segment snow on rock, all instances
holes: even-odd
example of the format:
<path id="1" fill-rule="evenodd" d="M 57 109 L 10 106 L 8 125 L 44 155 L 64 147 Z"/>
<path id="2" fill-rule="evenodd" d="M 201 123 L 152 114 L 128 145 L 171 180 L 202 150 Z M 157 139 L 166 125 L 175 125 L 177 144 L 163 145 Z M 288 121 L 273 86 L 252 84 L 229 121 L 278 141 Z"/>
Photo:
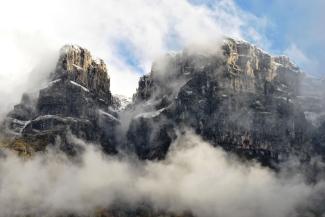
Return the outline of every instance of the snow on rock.
<path id="1" fill-rule="evenodd" d="M 71 65 L 75 67 L 75 68 L 79 70 L 83 70 L 83 68 L 75 64 L 73 64 Z"/>
<path id="2" fill-rule="evenodd" d="M 9 119 L 12 125 L 12 129 L 13 127 L 12 133 L 19 135 L 22 133 L 25 128 L 30 122 L 31 121 L 24 121 L 13 118 L 8 118 L 8 121 Z"/>
<path id="3" fill-rule="evenodd" d="M 136 120 L 138 118 L 152 118 L 156 117 L 162 113 L 166 108 L 162 108 L 162 109 L 155 111 L 142 113 L 135 116 Z"/>
<path id="4" fill-rule="evenodd" d="M 73 81 L 70 81 L 70 83 L 83 89 L 84 91 L 89 92 L 89 91 L 90 90 L 85 87 Z"/>
<path id="5" fill-rule="evenodd" d="M 119 122 L 119 120 L 117 118 L 110 114 L 100 109 L 98 111 L 100 115 L 103 115 L 107 117 L 112 120 L 117 121 L 115 122 Z"/>

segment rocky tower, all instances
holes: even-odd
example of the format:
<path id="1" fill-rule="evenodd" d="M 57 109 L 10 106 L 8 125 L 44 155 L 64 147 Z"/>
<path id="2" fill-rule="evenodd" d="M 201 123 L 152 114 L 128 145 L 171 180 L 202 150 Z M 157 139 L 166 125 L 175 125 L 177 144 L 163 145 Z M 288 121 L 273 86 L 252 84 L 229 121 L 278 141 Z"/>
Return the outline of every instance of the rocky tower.
<path id="1" fill-rule="evenodd" d="M 128 135 L 130 143 L 142 158 L 161 158 L 167 152 L 170 142 L 175 136 L 175 129 L 183 126 L 192 128 L 205 139 L 215 145 L 221 146 L 225 149 L 259 159 L 268 165 L 268 159 L 277 160 L 284 157 L 289 153 L 299 153 L 304 159 L 308 152 L 303 145 L 306 141 L 308 136 L 308 124 L 296 98 L 298 92 L 299 82 L 302 72 L 284 56 L 273 57 L 248 43 L 227 38 L 220 49 L 216 48 L 216 52 L 197 52 L 189 49 L 175 55 L 168 55 L 155 63 L 150 74 L 142 77 L 139 82 L 139 87 L 134 97 L 136 104 L 141 105 L 146 104 L 148 112 L 136 116 L 132 122 Z"/>
<path id="2" fill-rule="evenodd" d="M 110 89 L 110 79 L 107 73 L 106 65 L 103 60 L 99 59 L 93 59 L 89 51 L 78 46 L 70 45 L 66 45 L 61 50 L 61 56 L 58 63 L 56 71 L 52 79 L 58 79 L 62 78 L 71 80 L 83 86 L 92 91 L 96 98 L 100 98 L 105 101 L 106 105 L 110 104 L 112 100 Z"/>
<path id="3" fill-rule="evenodd" d="M 94 60 L 89 51 L 80 47 L 67 45 L 62 48 L 60 53 L 61 53 L 55 72 L 51 76 L 51 81 L 48 87 L 40 91 L 40 95 L 37 106 L 40 114 L 58 114 L 66 116 L 81 117 L 86 117 L 92 115 L 87 111 L 90 111 L 88 107 L 93 105 L 96 107 L 105 108 L 112 104 L 112 96 L 110 90 L 110 81 L 107 72 L 106 66 L 103 60 Z M 65 91 L 61 91 L 62 87 Z"/>
<path id="4" fill-rule="evenodd" d="M 113 131 L 112 127 L 118 122 L 114 114 L 110 114 L 108 109 L 113 103 L 112 96 L 110 89 L 110 80 L 107 74 L 106 64 L 101 60 L 93 59 L 89 51 L 78 46 L 72 45 L 66 45 L 61 49 L 59 59 L 56 67 L 54 71 L 50 76 L 50 81 L 47 86 L 40 90 L 38 98 L 32 100 L 29 96 L 25 94 L 20 104 L 15 106 L 14 110 L 10 112 L 6 120 L 7 133 L 11 134 L 15 134 L 19 141 L 35 144 L 37 149 L 42 149 L 49 143 L 54 143 L 56 138 L 61 137 L 61 140 L 65 140 L 68 131 L 84 139 L 96 142 L 100 142 L 108 151 L 113 151 L 112 142 L 114 133 L 108 131 Z M 71 147 L 67 144 L 64 149 L 70 151 Z"/>

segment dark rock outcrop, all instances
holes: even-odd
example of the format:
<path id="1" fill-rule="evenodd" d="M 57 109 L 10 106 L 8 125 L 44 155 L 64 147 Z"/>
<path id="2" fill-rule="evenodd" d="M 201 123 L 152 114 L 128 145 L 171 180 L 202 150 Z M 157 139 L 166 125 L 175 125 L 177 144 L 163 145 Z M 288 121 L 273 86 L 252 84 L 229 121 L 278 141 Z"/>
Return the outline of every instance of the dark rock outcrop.
<path id="1" fill-rule="evenodd" d="M 8 114 L 5 124 L 7 133 L 16 135 L 17 138 L 26 140 L 26 142 L 43 141 L 44 147 L 49 143 L 54 143 L 58 137 L 65 141 L 62 148 L 70 153 L 73 153 L 73 149 L 66 139 L 67 133 L 70 132 L 79 137 L 86 140 L 101 143 L 107 152 L 115 152 L 114 141 L 114 128 L 118 123 L 116 113 L 110 112 L 108 107 L 113 106 L 113 99 L 110 90 L 110 80 L 107 74 L 106 66 L 102 60 L 97 60 L 93 59 L 89 51 L 77 46 L 68 45 L 61 48 L 60 57 L 54 72 L 50 74 L 50 81 L 47 86 L 41 89 L 38 96 L 33 98 L 27 95 L 23 96 L 21 103 L 15 106 L 13 111 Z"/>
<path id="2" fill-rule="evenodd" d="M 147 113 L 138 116 L 133 119 L 129 132 L 129 145 L 134 146 L 140 157 L 151 160 L 153 156 L 161 158 L 167 151 L 175 128 L 184 126 L 192 128 L 205 139 L 215 145 L 220 145 L 225 149 L 256 158 L 260 158 L 266 164 L 271 160 L 276 161 L 280 158 L 284 158 L 289 154 L 296 154 L 303 158 L 308 158 L 308 149 L 303 145 L 308 139 L 308 124 L 297 100 L 300 79 L 303 74 L 287 57 L 272 57 L 254 46 L 244 42 L 227 39 L 220 50 L 216 47 L 216 52 L 194 52 L 190 50 L 186 50 L 179 54 L 166 56 L 153 65 L 151 73 L 142 77 L 139 82 L 139 87 L 134 97 L 136 105 L 147 105 Z M 158 128 L 158 132 L 149 136 L 138 132 L 145 126 L 149 129 Z M 160 140 L 162 134 L 166 142 L 153 145 L 152 141 Z M 159 150 L 158 154 L 155 150 Z"/>

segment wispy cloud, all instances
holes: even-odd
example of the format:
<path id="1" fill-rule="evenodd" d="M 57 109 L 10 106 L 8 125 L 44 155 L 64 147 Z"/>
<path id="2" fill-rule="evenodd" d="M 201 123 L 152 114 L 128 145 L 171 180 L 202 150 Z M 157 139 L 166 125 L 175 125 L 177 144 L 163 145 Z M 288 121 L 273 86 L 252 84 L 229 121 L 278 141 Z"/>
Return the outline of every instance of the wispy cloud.
<path id="1" fill-rule="evenodd" d="M 292 44 L 283 52 L 287 55 L 294 61 L 302 65 L 306 65 L 311 64 L 311 61 L 296 44 Z"/>
<path id="2" fill-rule="evenodd" d="M 82 141 L 72 137 L 71 140 L 75 145 L 84 146 L 84 151 L 76 163 L 67 159 L 63 154 L 58 153 L 53 150 L 48 150 L 47 154 L 39 154 L 28 160 L 23 160 L 10 154 L 0 163 L 0 182 L 2 186 L 0 190 L 0 216 L 18 216 L 22 215 L 45 216 L 57 215 L 65 212 L 86 215 L 92 212 L 99 207 L 106 208 L 118 201 L 130 206 L 145 202 L 150 203 L 154 208 L 175 212 L 190 211 L 197 216 L 208 217 L 213 216 L 240 217 L 279 217 L 298 216 L 298 212 L 304 211 L 306 206 L 315 205 L 317 201 L 312 201 L 311 197 L 322 193 L 324 189 L 324 182 L 320 182 L 314 185 L 306 185 L 301 176 L 282 176 L 273 172 L 254 163 L 246 164 L 231 156 L 220 149 L 202 141 L 199 137 L 187 132 L 176 140 L 165 160 L 156 162 L 147 162 L 104 155 L 93 146 Z"/>
<path id="3" fill-rule="evenodd" d="M 290 51 L 295 45 L 309 60 L 307 64 L 305 60 L 300 59 L 301 55 L 294 59 L 296 56 L 291 56 L 294 61 L 307 73 L 315 75 L 324 75 L 324 71 L 322 65 L 325 59 L 325 54 L 321 51 L 325 49 L 325 41 L 324 37 L 325 31 L 325 27 L 322 22 L 325 18 L 323 11 L 325 4 L 324 0 L 315 0 L 311 1 L 299 0 L 279 0 L 267 1 L 253 0 L 249 1 L 243 0 L 235 0 L 240 7 L 267 21 L 267 25 L 261 30 L 260 28 L 259 34 L 267 38 L 269 45 L 266 49 L 272 52 L 279 54 Z"/>
<path id="4" fill-rule="evenodd" d="M 230 0 L 224 0 L 214 1 L 212 8 L 202 4 L 194 4 L 186 0 L 175 1 L 171 0 L 140 0 L 136 1 L 130 0 L 119 1 L 109 0 L 80 1 L 74 0 L 67 1 L 63 0 L 52 1 L 32 0 L 27 2 L 14 0 L 2 2 L 0 10 L 0 44 L 1 48 L 0 55 L 1 62 L 0 81 L 0 93 L 1 103 L 12 104 L 17 101 L 21 94 L 26 88 L 26 84 L 32 83 L 34 79 L 29 79 L 28 74 L 42 58 L 50 52 L 54 53 L 64 44 L 69 43 L 78 44 L 87 48 L 96 56 L 103 58 L 107 63 L 111 80 L 111 85 L 113 93 L 132 95 L 136 88 L 139 74 L 148 72 L 152 62 L 156 57 L 171 50 L 179 49 L 189 44 L 210 40 L 215 42 L 224 35 L 228 35 L 239 38 L 247 37 L 243 32 L 252 20 L 252 16 L 242 11 Z M 258 31 L 251 26 L 248 32 L 255 32 L 251 36 L 257 38 Z M 132 48 L 132 53 L 126 54 L 125 45 Z M 121 52 L 125 56 L 121 58 Z"/>

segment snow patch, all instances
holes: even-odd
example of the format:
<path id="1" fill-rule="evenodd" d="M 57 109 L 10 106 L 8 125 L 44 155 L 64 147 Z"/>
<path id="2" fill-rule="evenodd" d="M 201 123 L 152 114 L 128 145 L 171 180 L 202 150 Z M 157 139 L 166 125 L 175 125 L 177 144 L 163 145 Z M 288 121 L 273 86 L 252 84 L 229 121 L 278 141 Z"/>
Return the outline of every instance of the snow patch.
<path id="1" fill-rule="evenodd" d="M 75 67 L 75 68 L 79 70 L 83 70 L 83 68 L 75 64 L 73 64 L 71 65 Z"/>
<path id="2" fill-rule="evenodd" d="M 119 120 L 117 118 L 112 115 L 108 113 L 103 111 L 104 110 L 99 109 L 98 112 L 99 110 L 99 114 L 103 115 L 111 119 L 112 120 L 119 122 Z"/>
<path id="3" fill-rule="evenodd" d="M 54 80 L 48 83 L 50 85 L 52 85 L 61 81 L 61 79 L 57 79 L 55 80 Z"/>
<path id="4" fill-rule="evenodd" d="M 54 80 L 44 84 L 44 82 L 41 86 L 41 89 L 44 89 L 48 88 L 61 81 L 61 79 L 58 79 Z"/>
<path id="5" fill-rule="evenodd" d="M 166 108 L 162 108 L 162 109 L 155 111 L 138 114 L 137 116 L 135 116 L 136 119 L 141 118 L 152 118 L 156 117 L 162 113 Z"/>
<path id="6" fill-rule="evenodd" d="M 21 130 L 20 131 L 21 134 L 23 131 L 26 127 L 31 121 L 26 121 L 23 126 Z"/>
<path id="7" fill-rule="evenodd" d="M 33 120 L 38 121 L 43 120 L 56 118 L 57 119 L 63 119 L 56 115 L 42 115 L 44 116 L 39 116 L 35 119 Z"/>
<path id="8" fill-rule="evenodd" d="M 85 87 L 73 81 L 70 81 L 70 83 L 83 89 L 84 91 L 89 92 L 89 91 L 90 90 Z"/>

